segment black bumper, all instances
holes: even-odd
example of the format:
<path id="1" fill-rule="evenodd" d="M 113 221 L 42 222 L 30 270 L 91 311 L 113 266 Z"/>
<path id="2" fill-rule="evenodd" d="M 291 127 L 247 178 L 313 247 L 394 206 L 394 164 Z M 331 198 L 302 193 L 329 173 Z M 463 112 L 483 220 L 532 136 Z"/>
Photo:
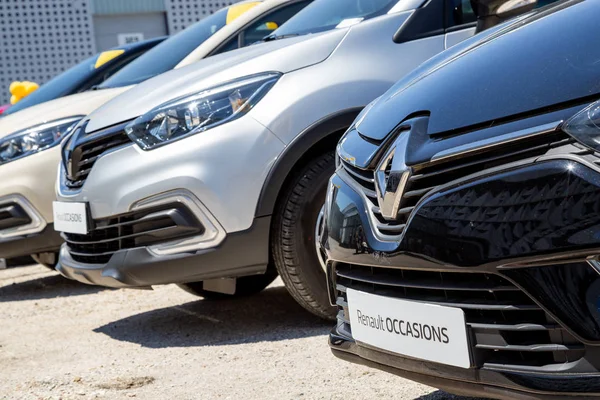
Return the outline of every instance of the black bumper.
<path id="1" fill-rule="evenodd" d="M 0 242 L 0 258 L 8 259 L 13 258 L 32 255 L 33 254 L 48 252 L 57 252 L 64 241 L 61 237 L 59 233 L 54 230 L 53 224 L 49 224 L 42 232 Z"/>
<path id="2" fill-rule="evenodd" d="M 550 400 L 577 399 L 581 400 L 598 399 L 599 393 L 581 391 L 577 393 L 559 392 L 555 390 L 537 390 L 518 382 L 537 381 L 555 382 L 557 387 L 566 385 L 573 386 L 588 385 L 592 387 L 598 386 L 597 377 L 580 376 L 569 374 L 561 378 L 553 374 L 530 376 L 523 377 L 517 374 L 504 373 L 492 371 L 483 371 L 475 369 L 466 370 L 392 355 L 376 349 L 358 345 L 351 339 L 334 329 L 329 338 L 329 344 L 333 354 L 343 360 L 377 369 L 458 395 L 508 400 Z"/>
<path id="3" fill-rule="evenodd" d="M 142 247 L 118 251 L 112 256 L 107 264 L 84 264 L 72 259 L 65 244 L 61 249 L 60 259 L 56 269 L 65 277 L 88 284 L 117 288 L 141 288 L 163 284 L 193 282 L 220 278 L 245 276 L 265 273 L 269 259 L 268 252 L 270 217 L 257 218 L 249 230 L 228 235 L 220 246 L 209 250 L 165 256 L 158 256 L 150 252 L 147 247 Z"/>
<path id="4" fill-rule="evenodd" d="M 341 306 L 337 325 L 330 337 L 330 346 L 335 355 L 346 360 L 371 366 L 458 394 L 506 399 L 600 398 L 600 269 L 595 260 L 600 250 L 600 172 L 572 158 L 527 164 L 432 191 L 418 201 L 397 241 L 381 240 L 367 203 L 350 176 L 340 171 L 332 178 L 328 199 L 325 246 L 329 259 L 329 287 L 331 300 Z M 464 308 L 473 367 L 464 369 L 414 359 L 376 349 L 353 340 L 349 319 L 346 292 L 347 287 L 377 295 Z"/>

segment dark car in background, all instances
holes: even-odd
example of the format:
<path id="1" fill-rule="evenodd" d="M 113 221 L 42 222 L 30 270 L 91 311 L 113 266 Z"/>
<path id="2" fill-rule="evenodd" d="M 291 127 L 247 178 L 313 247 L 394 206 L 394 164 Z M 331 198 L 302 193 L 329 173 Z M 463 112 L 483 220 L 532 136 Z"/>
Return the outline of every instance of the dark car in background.
<path id="1" fill-rule="evenodd" d="M 93 56 L 72 67 L 41 86 L 35 91 L 22 99 L 17 103 L 3 110 L 0 115 L 9 115 L 29 107 L 62 97 L 89 90 L 102 83 L 131 62 L 167 38 L 166 36 L 151 39 L 116 47 Z"/>
<path id="2" fill-rule="evenodd" d="M 336 357 L 371 366 L 457 394 L 505 399 L 600 398 L 600 134 L 600 49 L 595 41 L 600 35 L 600 1 L 561 1 L 468 40 L 439 55 L 398 83 L 360 116 L 338 145 L 338 169 L 330 181 L 321 244 L 326 252 L 330 297 L 339 309 L 337 324 L 330 336 L 330 346 Z"/>

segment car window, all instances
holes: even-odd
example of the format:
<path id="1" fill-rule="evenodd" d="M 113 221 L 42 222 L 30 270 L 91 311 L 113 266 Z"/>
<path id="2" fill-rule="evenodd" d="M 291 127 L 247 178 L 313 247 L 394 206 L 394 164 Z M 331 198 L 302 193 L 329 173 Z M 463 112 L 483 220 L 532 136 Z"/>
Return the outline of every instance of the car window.
<path id="1" fill-rule="evenodd" d="M 477 22 L 477 18 L 472 7 L 471 0 L 447 0 L 446 26 L 448 28 Z M 559 0 L 538 0 L 534 8 L 540 8 L 558 1 Z"/>
<path id="2" fill-rule="evenodd" d="M 98 85 L 156 45 L 162 41 L 162 38 L 150 40 L 144 45 L 138 45 L 130 46 L 125 49 L 125 53 L 111 60 L 100 67 L 96 65 L 99 55 L 99 53 L 81 62 L 42 85 L 36 91 L 24 98 L 4 112 L 3 115 L 8 115 L 38 104 L 68 95 L 85 91 L 90 89 L 94 86 Z"/>
<path id="3" fill-rule="evenodd" d="M 266 36 L 270 34 L 296 14 L 311 2 L 307 0 L 282 7 L 261 18 L 243 31 L 242 36 L 242 46 L 246 46 L 261 40 Z"/>
<path id="4" fill-rule="evenodd" d="M 243 46 L 249 45 L 261 40 L 266 36 L 270 34 L 276 29 L 275 24 L 278 27 L 282 25 L 310 3 L 313 0 L 307 0 L 278 8 L 260 19 L 229 40 L 210 55 L 220 54 L 240 48 L 240 39 Z"/>
<path id="5" fill-rule="evenodd" d="M 79 92 L 83 92 L 92 89 L 92 88 L 101 84 L 127 65 L 140 56 L 144 53 L 147 49 L 143 51 L 132 52 L 124 54 L 123 56 L 119 57 L 105 68 L 102 73 L 95 77 L 95 79 L 91 80 L 80 86 L 77 90 Z"/>
<path id="6" fill-rule="evenodd" d="M 385 14 L 393 8 L 400 0 L 316 0 L 293 17 L 280 28 L 273 32 L 273 36 L 281 37 L 299 35 L 321 32 L 340 27 L 345 27 L 372 18 Z"/>
<path id="7" fill-rule="evenodd" d="M 239 48 L 239 34 L 237 34 L 229 40 L 224 44 L 220 46 L 217 50 L 210 54 L 211 55 L 215 55 L 223 53 L 234 50 Z"/>
<path id="8" fill-rule="evenodd" d="M 150 78 L 163 73 L 172 69 L 182 60 L 211 36 L 227 24 L 228 8 L 224 8 L 209 16 L 169 38 L 137 59 L 126 67 L 122 69 L 101 85 L 100 88 L 120 87 L 139 83 Z"/>
<path id="9" fill-rule="evenodd" d="M 70 94 L 84 81 L 88 79 L 95 69 L 94 66 L 98 57 L 96 54 L 55 77 L 46 83 L 42 85 L 35 91 L 5 111 L 3 115 L 11 114 L 31 106 Z"/>
<path id="10" fill-rule="evenodd" d="M 449 0 L 448 5 L 446 19 L 446 27 L 449 28 L 462 25 L 476 22 L 477 18 L 472 7 L 471 0 Z"/>

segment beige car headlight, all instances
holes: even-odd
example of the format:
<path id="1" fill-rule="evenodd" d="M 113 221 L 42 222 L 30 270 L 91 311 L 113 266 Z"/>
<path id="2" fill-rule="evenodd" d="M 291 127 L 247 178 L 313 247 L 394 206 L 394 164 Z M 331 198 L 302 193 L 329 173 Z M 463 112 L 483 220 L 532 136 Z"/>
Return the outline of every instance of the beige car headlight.
<path id="1" fill-rule="evenodd" d="M 74 127 L 82 118 L 82 116 L 64 118 L 34 126 L 30 128 L 16 132 L 10 135 L 0 139 L 0 165 L 25 157 L 58 145 L 64 137 L 70 133 Z"/>

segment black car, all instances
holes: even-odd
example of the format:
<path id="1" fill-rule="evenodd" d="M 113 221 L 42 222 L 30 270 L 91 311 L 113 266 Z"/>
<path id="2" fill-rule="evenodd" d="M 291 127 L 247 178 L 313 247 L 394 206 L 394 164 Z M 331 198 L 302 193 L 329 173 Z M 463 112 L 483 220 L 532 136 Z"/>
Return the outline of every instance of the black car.
<path id="1" fill-rule="evenodd" d="M 337 357 L 380 369 L 457 394 L 505 399 L 600 398 L 600 155 L 600 21 L 600 1 L 571 0 L 559 2 L 473 37 L 424 64 L 365 110 L 339 143 L 336 174 L 330 179 L 321 243 L 326 254 L 330 297 L 339 310 L 336 326 L 330 336 L 330 347 Z"/>
<path id="2" fill-rule="evenodd" d="M 26 108 L 58 98 L 89 90 L 102 83 L 131 62 L 166 39 L 165 36 L 116 47 L 95 55 L 79 63 L 41 86 L 34 92 L 8 108 L 1 114 L 2 116 L 12 114 Z"/>

